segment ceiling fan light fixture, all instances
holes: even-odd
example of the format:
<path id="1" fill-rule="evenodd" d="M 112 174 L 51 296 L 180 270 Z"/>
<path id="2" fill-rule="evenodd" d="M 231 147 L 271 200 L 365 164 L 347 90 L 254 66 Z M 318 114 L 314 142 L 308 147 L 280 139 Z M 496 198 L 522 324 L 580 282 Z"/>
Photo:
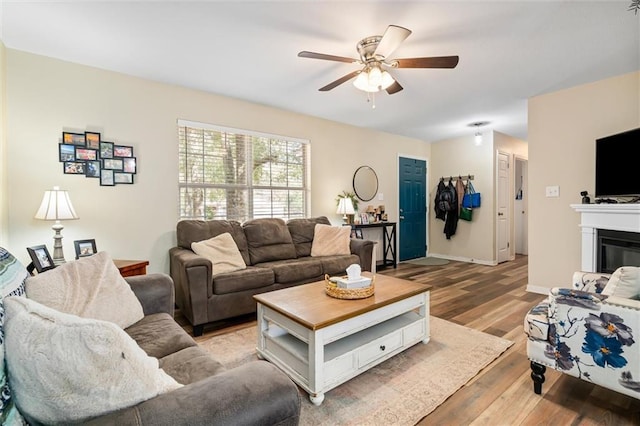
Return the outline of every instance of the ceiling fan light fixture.
<path id="1" fill-rule="evenodd" d="M 363 91 L 370 93 L 377 92 L 380 90 L 379 87 L 369 85 L 369 76 L 367 71 L 363 71 L 356 78 L 353 83 L 356 88 Z"/>
<path id="2" fill-rule="evenodd" d="M 371 66 L 362 71 L 353 82 L 354 86 L 360 90 L 370 93 L 373 93 L 385 90 L 392 85 L 395 81 L 388 71 L 382 71 L 379 66 Z"/>

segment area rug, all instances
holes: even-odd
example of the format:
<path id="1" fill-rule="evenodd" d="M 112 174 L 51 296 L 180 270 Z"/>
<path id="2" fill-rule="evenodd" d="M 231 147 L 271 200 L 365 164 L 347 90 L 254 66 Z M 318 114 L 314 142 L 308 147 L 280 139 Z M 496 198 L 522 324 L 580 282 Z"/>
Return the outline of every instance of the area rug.
<path id="1" fill-rule="evenodd" d="M 424 257 L 422 258 L 418 258 L 405 261 L 405 263 L 415 264 L 419 265 L 428 266 L 441 266 L 450 263 L 450 260 L 433 257 Z"/>
<path id="2" fill-rule="evenodd" d="M 469 381 L 513 344 L 513 342 L 431 316 L 431 340 L 427 345 L 420 343 L 412 347 L 326 393 L 324 401 L 319 407 L 311 404 L 306 393 L 300 389 L 302 397 L 300 425 L 414 425 Z M 256 341 L 256 327 L 252 326 L 227 334 L 213 337 L 201 342 L 201 346 L 227 367 L 231 368 L 257 358 L 255 351 Z"/>

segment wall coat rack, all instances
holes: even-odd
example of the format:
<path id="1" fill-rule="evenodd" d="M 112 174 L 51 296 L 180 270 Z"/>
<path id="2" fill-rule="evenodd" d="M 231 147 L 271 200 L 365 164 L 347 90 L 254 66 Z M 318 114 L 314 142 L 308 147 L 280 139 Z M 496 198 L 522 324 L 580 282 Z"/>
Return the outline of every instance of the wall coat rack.
<path id="1" fill-rule="evenodd" d="M 440 178 L 440 181 L 449 180 L 474 180 L 474 175 L 459 175 L 457 176 L 450 176 L 448 177 L 444 176 Z"/>

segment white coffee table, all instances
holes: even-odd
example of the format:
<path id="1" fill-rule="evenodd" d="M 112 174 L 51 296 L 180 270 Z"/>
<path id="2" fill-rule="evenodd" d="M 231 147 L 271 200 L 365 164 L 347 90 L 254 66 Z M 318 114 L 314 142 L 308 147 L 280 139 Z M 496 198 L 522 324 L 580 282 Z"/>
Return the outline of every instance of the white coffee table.
<path id="1" fill-rule="evenodd" d="M 324 281 L 279 290 L 254 296 L 257 304 L 258 331 L 257 348 L 258 355 L 276 365 L 309 394 L 311 402 L 320 406 L 326 392 L 417 343 L 429 341 L 429 286 L 392 277 L 377 275 L 375 279 L 375 294 L 367 299 L 349 300 L 336 299 L 326 295 Z"/>

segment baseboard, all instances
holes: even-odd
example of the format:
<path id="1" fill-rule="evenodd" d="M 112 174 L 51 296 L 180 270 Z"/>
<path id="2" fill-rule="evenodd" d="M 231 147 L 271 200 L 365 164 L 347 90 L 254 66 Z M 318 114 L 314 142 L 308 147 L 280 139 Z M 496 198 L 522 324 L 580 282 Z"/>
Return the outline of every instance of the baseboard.
<path id="1" fill-rule="evenodd" d="M 428 255 L 430 257 L 436 257 L 438 258 L 462 262 L 480 264 L 490 266 L 496 266 L 498 261 L 492 260 L 483 260 L 472 258 L 456 256 L 452 256 L 448 255 L 433 253 L 429 252 Z"/>
<path id="2" fill-rule="evenodd" d="M 527 293 L 528 292 L 535 293 L 544 295 L 548 295 L 549 293 L 550 288 L 539 286 L 532 285 L 528 284 L 526 288 Z"/>

